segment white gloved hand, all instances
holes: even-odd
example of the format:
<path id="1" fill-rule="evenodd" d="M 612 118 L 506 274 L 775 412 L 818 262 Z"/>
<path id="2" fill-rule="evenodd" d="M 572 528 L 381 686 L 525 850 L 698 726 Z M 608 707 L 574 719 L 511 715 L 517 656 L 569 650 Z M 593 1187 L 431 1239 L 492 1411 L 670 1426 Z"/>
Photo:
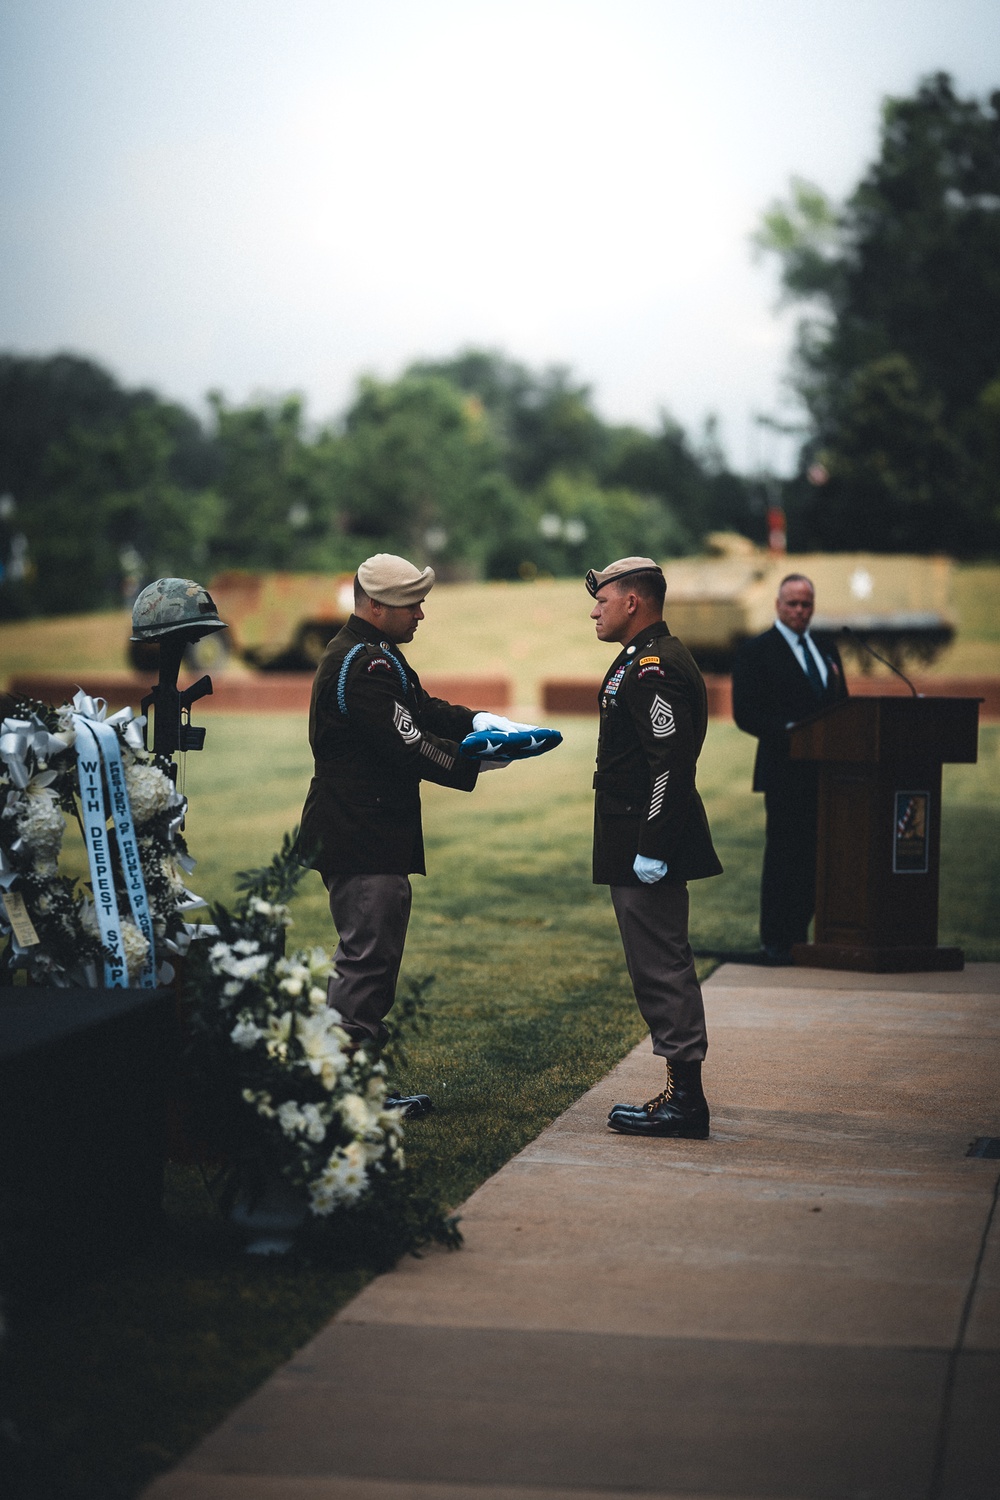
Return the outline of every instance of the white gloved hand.
<path id="1" fill-rule="evenodd" d="M 636 854 L 632 869 L 642 883 L 650 885 L 656 883 L 664 877 L 668 870 L 667 862 Z"/>
<path id="2" fill-rule="evenodd" d="M 503 716 L 486 712 L 477 712 L 473 718 L 473 732 L 489 731 L 490 730 L 507 733 L 526 732 L 535 732 L 539 726 L 513 721 Z"/>

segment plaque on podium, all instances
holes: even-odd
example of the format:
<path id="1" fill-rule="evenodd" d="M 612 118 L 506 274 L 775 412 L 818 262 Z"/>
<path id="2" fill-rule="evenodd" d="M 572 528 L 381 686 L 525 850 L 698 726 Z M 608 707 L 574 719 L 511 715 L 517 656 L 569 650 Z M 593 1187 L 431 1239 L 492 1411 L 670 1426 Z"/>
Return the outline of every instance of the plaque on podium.
<path id="1" fill-rule="evenodd" d="M 937 946 L 942 764 L 977 761 L 979 698 L 907 698 L 903 697 L 849 698 L 796 727 L 791 734 L 791 758 L 819 763 L 819 792 L 816 913 L 813 943 L 797 944 L 792 953 L 796 964 L 876 972 L 905 972 L 962 969 L 965 960 L 960 948 Z"/>

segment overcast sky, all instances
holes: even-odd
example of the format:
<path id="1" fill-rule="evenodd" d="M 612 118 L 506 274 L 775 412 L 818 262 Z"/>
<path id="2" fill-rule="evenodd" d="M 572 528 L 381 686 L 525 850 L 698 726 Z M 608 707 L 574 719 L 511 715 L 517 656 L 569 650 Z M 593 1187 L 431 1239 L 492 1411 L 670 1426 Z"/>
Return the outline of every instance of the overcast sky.
<path id="1" fill-rule="evenodd" d="M 928 71 L 949 70 L 965 94 L 1000 89 L 1000 0 L 0 0 L 0 347 L 38 355 L 69 349 L 103 362 L 121 379 L 197 405 L 210 387 L 239 402 L 258 392 L 304 391 L 314 419 L 341 412 L 360 372 L 394 376 L 411 358 L 445 356 L 466 345 L 495 346 L 532 365 L 570 364 L 607 418 L 652 424 L 663 406 L 691 429 L 715 411 L 736 467 L 782 462 L 753 417 L 779 411 L 793 317 L 776 314 L 776 267 L 753 263 L 748 239 L 762 212 L 797 173 L 842 196 L 876 153 L 880 100 L 910 91 Z"/>

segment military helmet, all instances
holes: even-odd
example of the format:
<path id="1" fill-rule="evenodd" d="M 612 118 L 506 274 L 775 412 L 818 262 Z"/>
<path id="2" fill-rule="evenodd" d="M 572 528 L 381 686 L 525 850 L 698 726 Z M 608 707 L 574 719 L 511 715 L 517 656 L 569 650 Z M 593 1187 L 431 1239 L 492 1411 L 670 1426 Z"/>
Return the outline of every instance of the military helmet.
<path id="1" fill-rule="evenodd" d="M 166 636 L 183 632 L 192 641 L 212 632 L 226 628 L 219 616 L 214 602 L 205 588 L 192 580 L 177 578 L 161 578 L 150 584 L 140 592 L 135 601 L 132 613 L 132 642 L 154 641 Z"/>

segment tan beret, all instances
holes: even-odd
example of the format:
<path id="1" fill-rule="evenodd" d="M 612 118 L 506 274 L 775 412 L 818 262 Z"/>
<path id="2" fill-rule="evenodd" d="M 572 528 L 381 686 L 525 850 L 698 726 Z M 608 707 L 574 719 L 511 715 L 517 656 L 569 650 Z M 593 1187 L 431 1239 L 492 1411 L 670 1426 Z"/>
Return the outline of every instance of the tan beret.
<path id="1" fill-rule="evenodd" d="M 612 581 L 640 573 L 651 572 L 662 576 L 662 569 L 652 558 L 632 556 L 617 560 L 608 565 L 604 570 L 599 572 L 592 569 L 586 574 L 586 585 L 592 596 L 596 596 L 601 587 Z"/>
<path id="2" fill-rule="evenodd" d="M 358 569 L 358 580 L 367 597 L 389 606 L 406 606 L 420 603 L 427 595 L 435 582 L 435 573 L 429 565 L 422 572 L 404 558 L 392 554 L 380 553 L 367 558 Z"/>

